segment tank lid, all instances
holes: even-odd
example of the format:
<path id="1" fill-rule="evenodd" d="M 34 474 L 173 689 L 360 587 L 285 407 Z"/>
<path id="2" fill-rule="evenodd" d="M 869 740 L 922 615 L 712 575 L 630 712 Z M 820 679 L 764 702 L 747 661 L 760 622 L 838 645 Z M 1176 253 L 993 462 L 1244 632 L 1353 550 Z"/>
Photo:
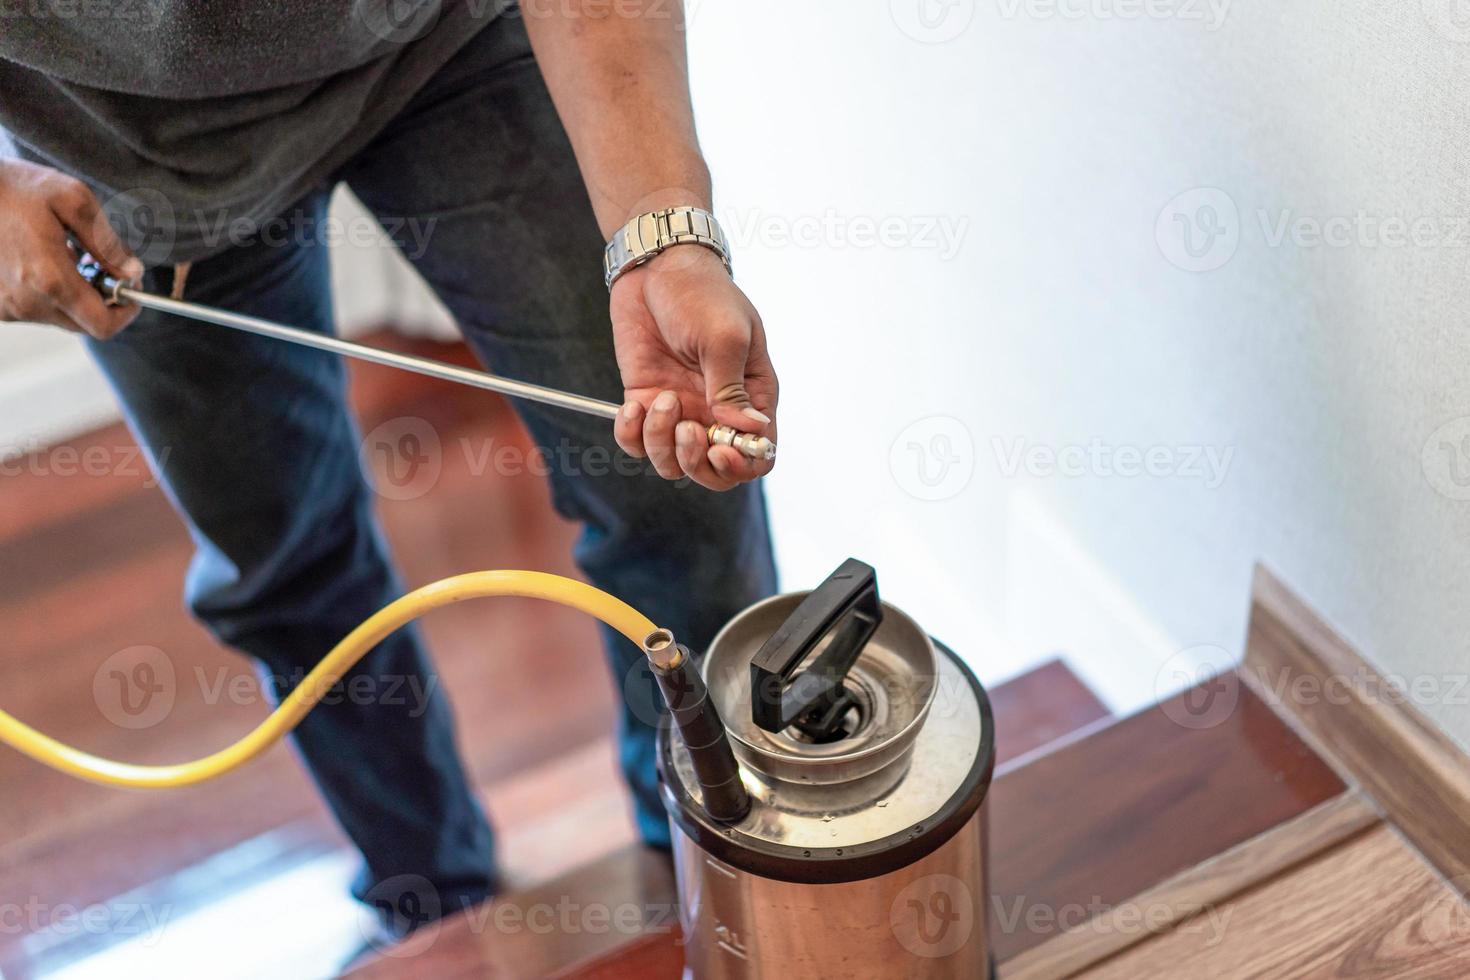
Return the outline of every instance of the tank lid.
<path id="1" fill-rule="evenodd" d="M 988 700 L 974 675 L 948 649 L 939 648 L 927 723 L 919 725 L 903 764 L 876 770 L 864 779 L 816 783 L 824 765 L 810 765 L 805 749 L 796 754 L 807 768 L 791 770 L 796 779 L 777 778 L 748 764 L 752 757 L 765 763 L 786 753 L 768 749 L 747 755 L 750 746 L 737 739 L 744 779 L 754 798 L 750 814 L 734 825 L 716 824 L 704 815 L 688 758 L 680 739 L 662 735 L 659 761 L 666 803 L 678 827 L 724 863 L 765 877 L 822 883 L 855 880 L 898 869 L 941 846 L 974 814 L 987 793 L 995 759 L 994 730 Z"/>
<path id="2" fill-rule="evenodd" d="M 871 567 L 850 559 L 816 591 L 778 596 L 758 603 L 732 619 L 711 644 L 703 666 L 705 680 L 742 763 L 766 780 L 793 788 L 843 786 L 854 802 L 875 798 L 902 777 L 915 739 L 926 724 L 936 689 L 936 658 L 932 640 L 903 610 L 879 600 Z"/>

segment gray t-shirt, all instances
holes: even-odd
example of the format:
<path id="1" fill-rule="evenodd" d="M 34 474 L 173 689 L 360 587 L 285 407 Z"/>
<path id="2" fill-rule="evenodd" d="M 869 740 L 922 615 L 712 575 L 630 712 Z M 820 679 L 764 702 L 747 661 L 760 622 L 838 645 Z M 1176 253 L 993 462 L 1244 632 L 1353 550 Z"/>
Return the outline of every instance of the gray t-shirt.
<path id="1" fill-rule="evenodd" d="M 219 252 L 284 210 L 370 141 L 475 34 L 507 8 L 509 0 L 30 0 L 23 4 L 0 4 L 0 125 L 13 139 L 19 156 L 83 178 L 98 191 L 115 223 L 149 264 L 190 261 Z"/>

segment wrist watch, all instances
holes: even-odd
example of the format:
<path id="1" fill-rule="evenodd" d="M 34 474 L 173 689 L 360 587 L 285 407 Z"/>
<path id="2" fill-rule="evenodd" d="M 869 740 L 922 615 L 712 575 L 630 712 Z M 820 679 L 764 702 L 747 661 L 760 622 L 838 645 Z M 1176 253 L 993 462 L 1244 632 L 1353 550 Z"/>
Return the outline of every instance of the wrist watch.
<path id="1" fill-rule="evenodd" d="M 682 206 L 639 215 L 615 234 L 605 250 L 604 267 L 606 285 L 610 289 L 622 274 L 645 263 L 674 245 L 695 244 L 708 248 L 719 254 L 727 270 L 732 272 L 730 250 L 723 230 L 710 212 L 697 207 Z"/>

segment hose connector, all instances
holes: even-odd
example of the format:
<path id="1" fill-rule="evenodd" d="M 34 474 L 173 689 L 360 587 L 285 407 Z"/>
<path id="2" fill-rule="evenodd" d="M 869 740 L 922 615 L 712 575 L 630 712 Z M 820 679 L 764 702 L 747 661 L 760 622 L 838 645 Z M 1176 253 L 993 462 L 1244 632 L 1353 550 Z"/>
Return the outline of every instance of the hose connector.
<path id="1" fill-rule="evenodd" d="M 677 643 L 671 631 L 660 628 L 649 634 L 641 644 L 670 712 L 688 751 L 695 777 L 701 788 L 704 809 L 714 821 L 733 824 L 746 816 L 751 806 L 751 798 L 743 783 L 726 729 L 687 648 Z"/>

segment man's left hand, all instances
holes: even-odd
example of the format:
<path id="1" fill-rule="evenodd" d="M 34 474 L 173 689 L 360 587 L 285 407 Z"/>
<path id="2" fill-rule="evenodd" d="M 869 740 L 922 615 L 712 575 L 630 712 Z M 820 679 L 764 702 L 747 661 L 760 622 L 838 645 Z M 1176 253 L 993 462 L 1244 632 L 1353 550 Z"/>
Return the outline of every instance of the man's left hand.
<path id="1" fill-rule="evenodd" d="M 710 446 L 706 429 L 713 422 L 776 439 L 777 380 L 769 355 L 760 315 L 728 274 L 719 256 L 703 245 L 676 245 L 618 279 L 611 292 L 611 315 L 617 356 L 625 389 L 625 403 L 614 425 L 616 441 L 628 454 L 649 458 L 660 475 L 673 481 L 687 476 L 711 490 L 723 491 L 771 472 L 774 462 L 752 460 L 729 446 Z"/>

